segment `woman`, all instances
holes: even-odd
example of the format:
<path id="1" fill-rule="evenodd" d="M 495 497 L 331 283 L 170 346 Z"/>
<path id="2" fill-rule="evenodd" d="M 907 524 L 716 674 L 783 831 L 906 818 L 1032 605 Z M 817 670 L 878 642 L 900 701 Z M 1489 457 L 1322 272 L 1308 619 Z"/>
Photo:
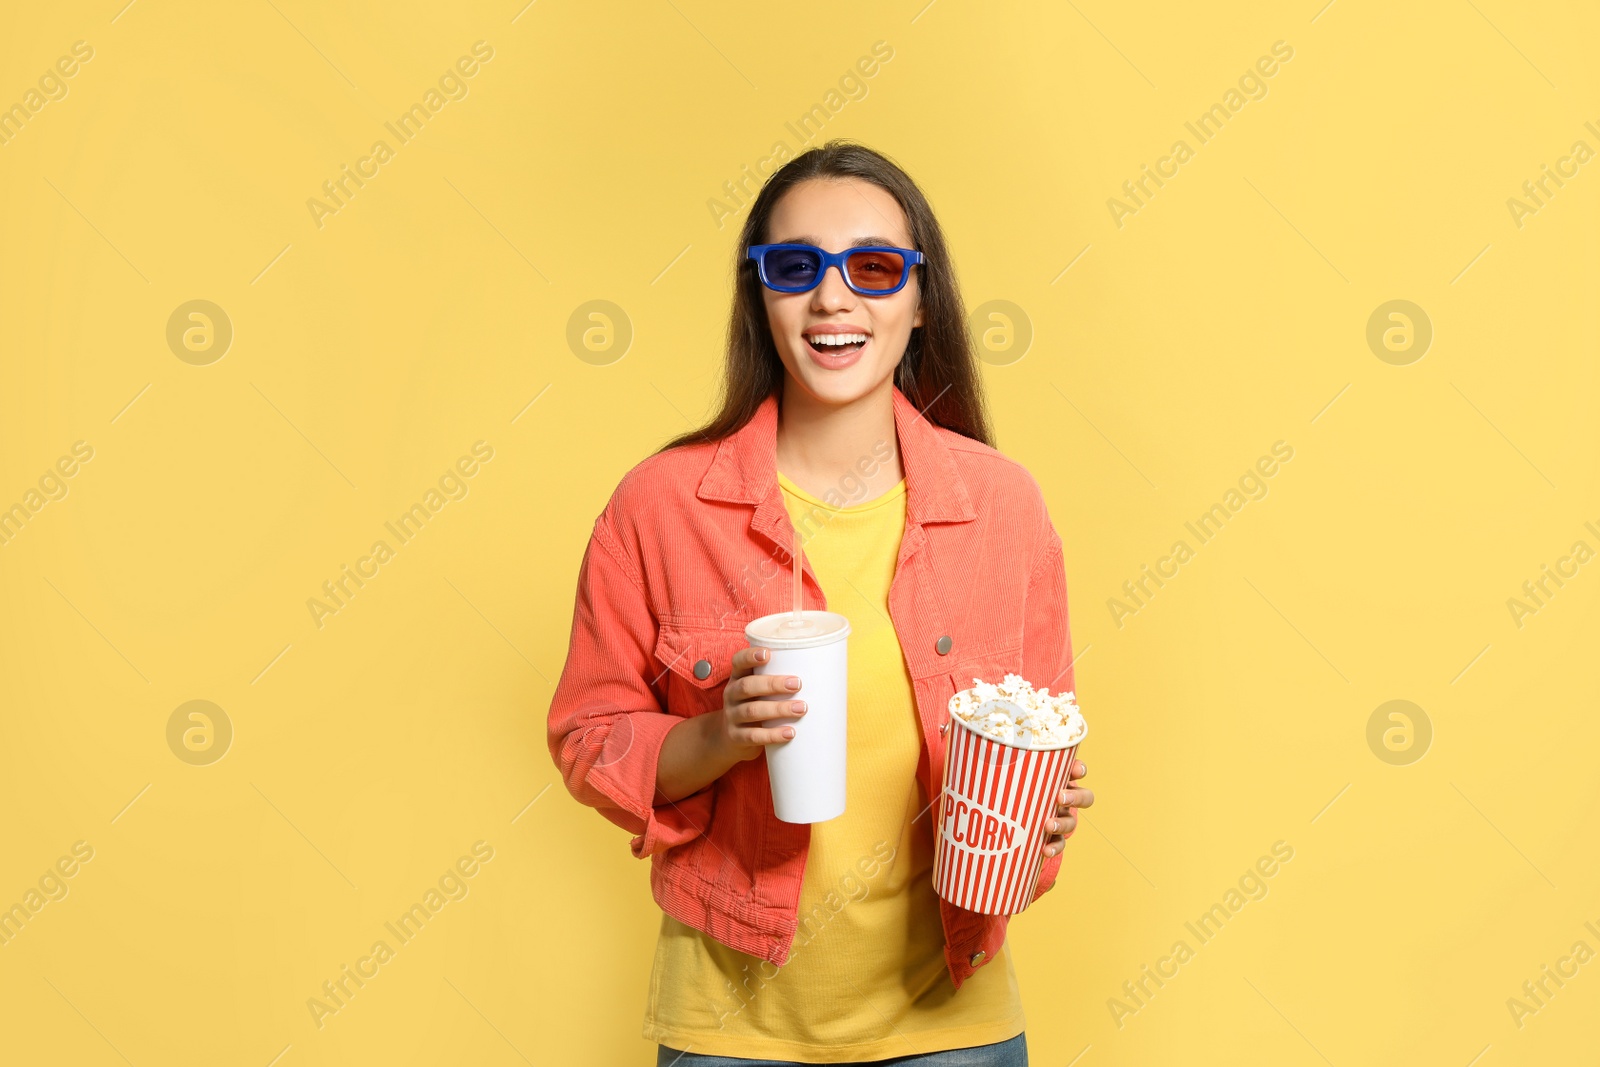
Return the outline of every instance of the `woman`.
<path id="1" fill-rule="evenodd" d="M 664 912 L 643 1032 L 663 1065 L 854 1063 L 1026 1065 L 1025 1022 L 1001 916 L 976 915 L 937 898 L 932 887 L 933 801 L 939 794 L 950 695 L 1012 672 L 1059 692 L 1073 687 L 1061 545 L 1032 476 L 991 447 L 979 376 L 946 243 L 924 195 L 896 165 L 870 149 L 836 140 L 787 162 L 763 187 L 741 232 L 722 408 L 705 428 L 672 441 L 625 475 L 594 527 L 579 578 L 571 647 L 550 711 L 549 746 L 572 794 L 633 833 L 633 855 L 652 857 L 651 892 Z M 850 618 L 847 811 L 829 822 L 793 825 L 775 819 L 763 752 L 804 722 L 804 679 L 751 673 L 768 655 L 745 640 L 745 623 L 792 606 L 789 568 L 796 530 L 801 531 L 805 607 L 836 611 Z M 1053 886 L 1077 808 L 1093 804 L 1092 791 L 1070 783 L 1060 796 L 1035 896 Z"/>

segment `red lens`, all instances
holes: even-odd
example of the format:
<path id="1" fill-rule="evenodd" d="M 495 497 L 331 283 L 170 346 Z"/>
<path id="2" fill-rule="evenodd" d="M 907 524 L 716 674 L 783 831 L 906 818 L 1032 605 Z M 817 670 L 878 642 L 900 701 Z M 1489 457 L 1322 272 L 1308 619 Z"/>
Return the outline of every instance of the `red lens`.
<path id="1" fill-rule="evenodd" d="M 898 253 L 881 251 L 857 251 L 850 254 L 845 264 L 851 281 L 857 288 L 865 290 L 890 290 L 900 284 L 905 272 L 905 257 Z"/>

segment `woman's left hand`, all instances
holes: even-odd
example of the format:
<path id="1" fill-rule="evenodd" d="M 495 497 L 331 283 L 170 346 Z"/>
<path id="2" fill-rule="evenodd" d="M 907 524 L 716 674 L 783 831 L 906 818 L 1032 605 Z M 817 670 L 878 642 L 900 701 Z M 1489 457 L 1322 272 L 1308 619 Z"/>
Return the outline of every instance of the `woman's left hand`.
<path id="1" fill-rule="evenodd" d="M 1077 820 L 1074 809 L 1090 807 L 1095 802 L 1092 790 L 1071 784 L 1086 775 L 1086 765 L 1081 761 L 1074 759 L 1068 777 L 1069 785 L 1060 792 L 1055 816 L 1047 822 L 1046 829 L 1052 834 L 1043 845 L 1043 855 L 1050 858 L 1064 850 L 1066 840 L 1075 830 Z"/>

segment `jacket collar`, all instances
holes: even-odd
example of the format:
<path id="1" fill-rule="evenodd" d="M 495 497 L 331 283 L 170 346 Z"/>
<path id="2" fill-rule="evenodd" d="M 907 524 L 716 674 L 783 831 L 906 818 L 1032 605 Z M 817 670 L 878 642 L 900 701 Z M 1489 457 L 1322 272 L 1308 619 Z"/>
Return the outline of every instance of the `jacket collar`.
<path id="1" fill-rule="evenodd" d="M 907 524 L 969 521 L 977 515 L 943 434 L 892 384 L 894 422 L 906 478 Z M 753 417 L 742 427 L 720 441 L 716 453 L 698 488 L 699 499 L 762 505 L 777 495 L 775 448 L 779 398 L 775 391 L 762 402 Z"/>

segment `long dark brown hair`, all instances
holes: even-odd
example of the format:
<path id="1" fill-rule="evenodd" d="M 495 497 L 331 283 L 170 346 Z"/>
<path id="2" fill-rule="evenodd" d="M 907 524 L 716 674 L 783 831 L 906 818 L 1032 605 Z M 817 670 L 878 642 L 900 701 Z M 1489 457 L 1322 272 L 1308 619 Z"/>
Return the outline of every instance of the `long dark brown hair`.
<path id="1" fill-rule="evenodd" d="M 755 263 L 746 256 L 751 245 L 768 242 L 770 217 L 780 198 L 797 184 L 812 179 L 860 179 L 878 186 L 894 197 L 908 218 L 911 246 L 925 254 L 925 262 L 917 267 L 924 324 L 914 328 L 894 375 L 894 384 L 931 422 L 993 447 L 977 361 L 966 327 L 964 305 L 943 232 L 924 194 L 901 168 L 879 152 L 845 139 L 834 139 L 789 161 L 767 180 L 750 209 L 734 252 L 735 294 L 729 323 L 720 409 L 705 426 L 670 439 L 658 452 L 682 445 L 720 439 L 745 426 L 768 395 L 781 393 L 785 372 L 772 337 Z"/>

